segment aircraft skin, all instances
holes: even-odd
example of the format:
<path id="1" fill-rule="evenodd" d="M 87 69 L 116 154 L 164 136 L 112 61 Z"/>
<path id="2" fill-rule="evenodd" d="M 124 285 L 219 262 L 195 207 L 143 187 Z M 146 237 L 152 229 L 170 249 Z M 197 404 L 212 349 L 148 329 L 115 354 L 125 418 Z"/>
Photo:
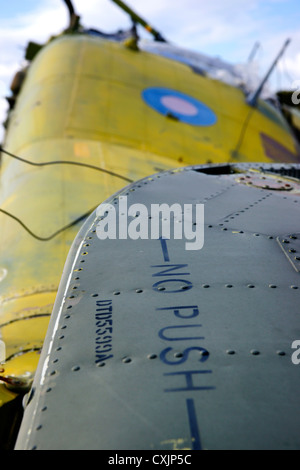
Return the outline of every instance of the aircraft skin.
<path id="1" fill-rule="evenodd" d="M 83 221 L 100 203 L 109 199 L 127 185 L 159 172 L 183 168 L 195 165 L 233 164 L 259 162 L 263 165 L 276 162 L 296 163 L 300 161 L 298 149 L 293 133 L 279 111 L 261 100 L 255 108 L 248 105 L 243 91 L 199 73 L 185 64 L 132 47 L 130 41 L 112 41 L 98 35 L 69 31 L 53 39 L 39 51 L 31 62 L 13 108 L 10 113 L 1 156 L 0 215 L 1 239 L 0 266 L 1 303 L 0 322 L 0 339 L 6 355 L 2 358 L 0 380 L 0 434 L 3 448 L 12 447 L 21 418 L 20 399 L 31 387 L 61 279 L 68 274 L 69 265 L 64 268 L 69 251 Z M 48 163 L 43 166 L 34 166 L 30 163 Z M 20 157 L 26 161 L 17 160 L 14 156 Z M 118 447 L 118 439 L 112 445 Z M 294 187 L 291 194 L 298 193 Z"/>

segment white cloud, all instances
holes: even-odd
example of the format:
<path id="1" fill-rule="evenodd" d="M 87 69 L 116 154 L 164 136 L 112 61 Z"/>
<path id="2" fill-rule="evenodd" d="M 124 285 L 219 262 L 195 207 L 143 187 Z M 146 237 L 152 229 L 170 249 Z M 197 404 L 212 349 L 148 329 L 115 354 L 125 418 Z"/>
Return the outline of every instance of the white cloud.
<path id="1" fill-rule="evenodd" d="M 293 57 L 288 57 L 284 62 L 283 60 L 280 67 L 282 71 L 282 72 L 286 74 L 287 75 L 287 79 L 291 81 L 291 83 L 300 80 L 300 52 L 299 52 Z"/>

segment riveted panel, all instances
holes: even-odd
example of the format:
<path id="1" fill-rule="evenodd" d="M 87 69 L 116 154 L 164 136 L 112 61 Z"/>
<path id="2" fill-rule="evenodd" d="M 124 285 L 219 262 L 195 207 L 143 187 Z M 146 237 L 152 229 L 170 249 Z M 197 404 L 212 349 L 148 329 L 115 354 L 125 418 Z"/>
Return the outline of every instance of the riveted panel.
<path id="1" fill-rule="evenodd" d="M 295 270 L 299 273 L 300 271 L 300 233 L 295 233 L 293 234 L 287 235 L 283 237 L 278 237 L 278 241 L 284 252 L 288 258 Z"/>
<path id="2" fill-rule="evenodd" d="M 103 210 L 93 214 L 83 226 L 75 241 L 68 257 L 32 391 L 29 398 L 17 444 L 18 449 L 258 449 L 300 448 L 299 433 L 298 393 L 300 382 L 299 369 L 291 362 L 292 342 L 300 336 L 299 311 L 300 282 L 298 271 L 292 269 L 277 240 L 287 236 L 286 226 L 295 228 L 293 233 L 299 233 L 299 207 L 287 194 L 278 200 L 276 225 L 269 216 L 270 211 L 276 212 L 271 203 L 272 191 L 263 192 L 262 188 L 248 187 L 236 181 L 235 175 L 205 174 L 205 169 L 198 167 L 175 172 L 160 173 L 129 186 L 109 199 Z M 180 204 L 183 210 L 170 216 L 173 228 L 187 220 L 200 225 L 195 214 L 184 212 L 184 204 L 204 204 L 204 246 L 197 250 L 186 250 L 186 238 L 129 239 L 98 239 L 103 234 L 105 217 L 110 210 L 116 215 L 117 233 L 123 228 L 121 216 L 125 214 L 125 195 L 128 208 L 141 203 L 147 210 L 138 219 L 140 224 L 153 222 L 151 211 L 153 204 Z M 136 218 L 127 212 L 127 227 Z M 249 213 L 243 212 L 247 200 Z"/>

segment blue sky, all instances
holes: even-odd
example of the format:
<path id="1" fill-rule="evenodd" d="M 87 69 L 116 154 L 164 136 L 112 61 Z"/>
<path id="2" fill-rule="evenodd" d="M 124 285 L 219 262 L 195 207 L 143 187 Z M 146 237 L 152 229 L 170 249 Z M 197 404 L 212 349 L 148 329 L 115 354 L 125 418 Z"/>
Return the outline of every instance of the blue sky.
<path id="1" fill-rule="evenodd" d="M 253 46 L 258 40 L 260 47 L 255 57 L 261 74 L 269 67 L 286 38 L 290 37 L 292 41 L 271 80 L 272 88 L 292 88 L 295 81 L 300 80 L 300 0 L 144 0 L 127 0 L 131 6 L 161 32 L 167 39 L 180 46 L 213 56 L 218 56 L 231 63 L 245 63 Z M 6 103 L 3 97 L 9 93 L 9 85 L 13 74 L 22 64 L 26 45 L 29 40 L 40 42 L 46 41 L 49 36 L 59 32 L 66 27 L 68 20 L 67 10 L 62 0 L 13 0 L 1 2 L 0 27 L 0 115 L 1 121 L 6 108 Z M 127 16 L 109 0 L 73 0 L 74 5 L 85 26 L 98 28 L 109 32 L 121 28 L 126 28 L 130 23 Z"/>

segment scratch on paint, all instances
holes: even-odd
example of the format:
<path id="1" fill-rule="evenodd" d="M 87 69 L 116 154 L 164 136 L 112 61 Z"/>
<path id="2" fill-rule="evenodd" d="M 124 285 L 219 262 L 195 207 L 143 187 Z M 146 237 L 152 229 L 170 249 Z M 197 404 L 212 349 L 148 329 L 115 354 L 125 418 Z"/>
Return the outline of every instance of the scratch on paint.
<path id="1" fill-rule="evenodd" d="M 180 438 L 176 439 L 171 439 L 162 441 L 161 444 L 162 446 L 169 445 L 171 446 L 171 450 L 192 450 L 191 448 L 187 446 L 186 441 L 187 443 L 188 439 Z"/>

